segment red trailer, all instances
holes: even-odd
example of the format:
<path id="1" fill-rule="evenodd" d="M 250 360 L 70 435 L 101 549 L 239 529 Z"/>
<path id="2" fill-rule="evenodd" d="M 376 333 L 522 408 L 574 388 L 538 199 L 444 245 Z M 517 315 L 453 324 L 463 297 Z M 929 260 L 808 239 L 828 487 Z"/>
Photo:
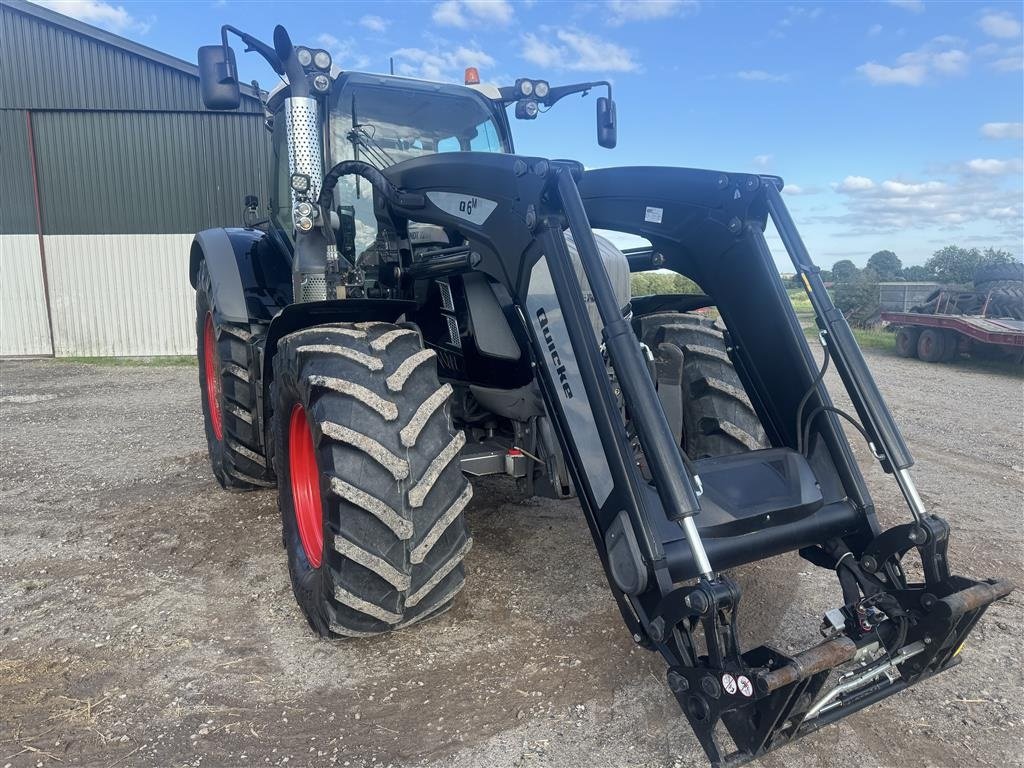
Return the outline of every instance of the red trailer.
<path id="1" fill-rule="evenodd" d="M 928 362 L 943 362 L 953 360 L 963 351 L 988 354 L 1000 353 L 1019 362 L 1024 361 L 1024 321 L 1020 320 L 991 318 L 982 316 L 882 311 L 881 316 L 882 320 L 898 327 L 896 339 L 896 352 L 903 357 L 917 357 Z"/>

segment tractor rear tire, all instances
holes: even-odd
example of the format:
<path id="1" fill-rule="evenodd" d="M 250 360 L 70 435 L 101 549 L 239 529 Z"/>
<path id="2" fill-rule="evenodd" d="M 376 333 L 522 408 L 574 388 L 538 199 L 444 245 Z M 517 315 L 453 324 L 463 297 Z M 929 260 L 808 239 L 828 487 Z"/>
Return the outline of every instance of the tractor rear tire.
<path id="1" fill-rule="evenodd" d="M 274 481 L 260 438 L 255 384 L 259 379 L 251 352 L 253 342 L 260 332 L 257 325 L 229 323 L 219 317 L 206 264 L 201 261 L 196 282 L 196 316 L 197 350 L 201 399 L 211 468 L 220 486 L 230 490 L 253 490 L 263 487 L 273 487 Z"/>
<path id="2" fill-rule="evenodd" d="M 660 313 L 642 319 L 644 340 L 657 355 L 660 343 L 675 345 L 683 355 L 682 395 L 683 399 L 683 448 L 692 459 L 732 454 L 770 447 L 762 426 L 745 393 L 741 382 L 728 355 L 723 325 L 695 313 Z M 742 597 L 739 623 L 743 648 L 751 648 L 777 640 L 777 632 L 797 595 L 799 572 L 807 567 L 794 552 L 732 569 L 731 575 L 740 585 Z"/>
<path id="3" fill-rule="evenodd" d="M 434 351 L 424 350 L 418 332 L 382 322 L 314 326 L 283 337 L 276 351 L 272 389 L 272 419 L 280 510 L 293 592 L 312 629 L 322 636 L 364 637 L 402 628 L 445 611 L 465 583 L 463 560 L 472 544 L 463 515 L 473 490 L 462 474 L 458 456 L 466 437 L 453 429 L 449 406 L 452 386 L 438 384 Z"/>
<path id="4" fill-rule="evenodd" d="M 695 313 L 667 313 L 658 315 L 656 325 L 644 321 L 645 341 L 656 354 L 660 343 L 675 345 L 683 354 L 683 448 L 692 459 L 724 455 L 768 447 L 763 428 L 746 395 L 728 354 L 722 326 L 715 321 Z"/>
<path id="5" fill-rule="evenodd" d="M 917 346 L 920 333 L 920 329 L 906 326 L 902 326 L 896 331 L 895 345 L 895 349 L 898 355 L 905 358 L 912 358 L 917 356 Z"/>
<path id="6" fill-rule="evenodd" d="M 943 361 L 946 350 L 946 338 L 944 332 L 940 329 L 927 328 L 922 331 L 918 340 L 918 357 L 923 361 L 931 363 L 935 363 Z"/>

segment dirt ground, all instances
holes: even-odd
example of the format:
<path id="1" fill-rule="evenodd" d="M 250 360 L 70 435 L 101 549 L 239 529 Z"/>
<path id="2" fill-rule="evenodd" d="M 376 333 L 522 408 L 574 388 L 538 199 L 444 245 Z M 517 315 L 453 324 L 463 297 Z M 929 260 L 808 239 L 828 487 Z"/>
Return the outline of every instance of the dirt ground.
<path id="1" fill-rule="evenodd" d="M 207 469 L 194 367 L 112 367 L 38 361 L 2 363 L 0 382 L 0 766 L 433 766 L 705 766 L 704 757 L 664 683 L 664 665 L 658 656 L 634 648 L 614 608 L 576 502 L 537 501 L 516 505 L 504 483 L 486 483 L 475 496 L 469 515 L 476 543 L 467 561 L 470 584 L 443 618 L 382 639 L 330 643 L 311 636 L 290 594 L 273 491 L 234 495 L 218 489 Z M 1024 585 L 1024 382 L 1014 376 L 870 354 L 868 358 L 919 462 L 914 474 L 927 504 L 953 525 L 952 560 L 955 570 L 979 577 L 1002 576 Z M 991 609 L 963 653 L 962 666 L 761 760 L 769 768 L 844 766 L 1001 766 L 1022 764 L 1024 617 L 1018 592 Z M 813 643 L 821 613 L 838 600 L 832 577 L 808 566 L 799 573 L 798 601 L 785 611 L 781 647 Z M 866 461 L 877 504 L 893 522 L 904 514 L 892 482 Z"/>

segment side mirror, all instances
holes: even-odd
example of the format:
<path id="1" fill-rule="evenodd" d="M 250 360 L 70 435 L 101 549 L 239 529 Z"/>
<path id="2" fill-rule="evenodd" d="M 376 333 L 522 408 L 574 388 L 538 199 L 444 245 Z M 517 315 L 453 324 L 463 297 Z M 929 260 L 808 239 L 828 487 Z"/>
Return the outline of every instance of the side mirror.
<path id="1" fill-rule="evenodd" d="M 240 90 L 234 53 L 231 48 L 223 45 L 201 46 L 198 51 L 198 61 L 201 93 L 204 106 L 208 109 L 221 111 L 238 109 L 240 105 Z"/>
<path id="2" fill-rule="evenodd" d="M 596 104 L 597 112 L 597 136 L 598 144 L 602 147 L 611 149 L 615 147 L 617 142 L 617 126 L 615 102 L 607 97 L 599 97 Z"/>

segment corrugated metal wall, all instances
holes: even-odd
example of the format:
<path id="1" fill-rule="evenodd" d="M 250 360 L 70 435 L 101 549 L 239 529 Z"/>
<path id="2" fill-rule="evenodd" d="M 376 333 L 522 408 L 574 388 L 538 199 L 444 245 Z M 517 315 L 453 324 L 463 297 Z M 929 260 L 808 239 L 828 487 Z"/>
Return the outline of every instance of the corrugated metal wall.
<path id="1" fill-rule="evenodd" d="M 188 281 L 189 235 L 134 234 L 130 235 L 46 235 L 45 242 L 50 278 L 50 295 L 54 332 L 54 354 L 58 356 L 140 356 L 190 354 L 195 352 L 194 294 Z"/>
<path id="2" fill-rule="evenodd" d="M 46 303 L 37 235 L 15 234 L 11 235 L 0 235 L 0 355 L 6 356 L 51 355 L 52 349 L 46 311 Z"/>
<path id="3" fill-rule="evenodd" d="M 0 7 L 0 36 L 3 65 L 0 69 L 0 108 L 68 110 L 162 111 L 206 111 L 201 102 L 196 66 L 88 25 L 18 0 L 6 0 Z M 263 110 L 254 98 L 243 98 L 241 110 L 259 115 Z M 210 26 L 211 41 L 218 39 L 218 29 Z"/>
<path id="4" fill-rule="evenodd" d="M 19 0 L 0 4 L 0 179 L 6 190 L 0 211 L 0 254 L 3 258 L 0 354 L 113 355 L 186 354 L 194 350 L 193 293 L 187 281 L 188 250 L 192 234 L 204 228 L 240 225 L 245 195 L 254 194 L 266 205 L 270 172 L 270 139 L 257 98 L 244 97 L 241 112 L 215 113 L 202 108 L 195 66 Z M 37 179 L 43 239 L 39 248 L 33 170 Z M 30 162 L 30 145 L 35 149 L 35 166 Z"/>
<path id="5" fill-rule="evenodd" d="M 45 234 L 170 233 L 195 232 L 212 226 L 241 225 L 244 195 L 257 194 L 265 204 L 269 162 L 267 133 L 260 119 L 238 114 L 123 112 L 33 112 L 34 136 Z"/>

